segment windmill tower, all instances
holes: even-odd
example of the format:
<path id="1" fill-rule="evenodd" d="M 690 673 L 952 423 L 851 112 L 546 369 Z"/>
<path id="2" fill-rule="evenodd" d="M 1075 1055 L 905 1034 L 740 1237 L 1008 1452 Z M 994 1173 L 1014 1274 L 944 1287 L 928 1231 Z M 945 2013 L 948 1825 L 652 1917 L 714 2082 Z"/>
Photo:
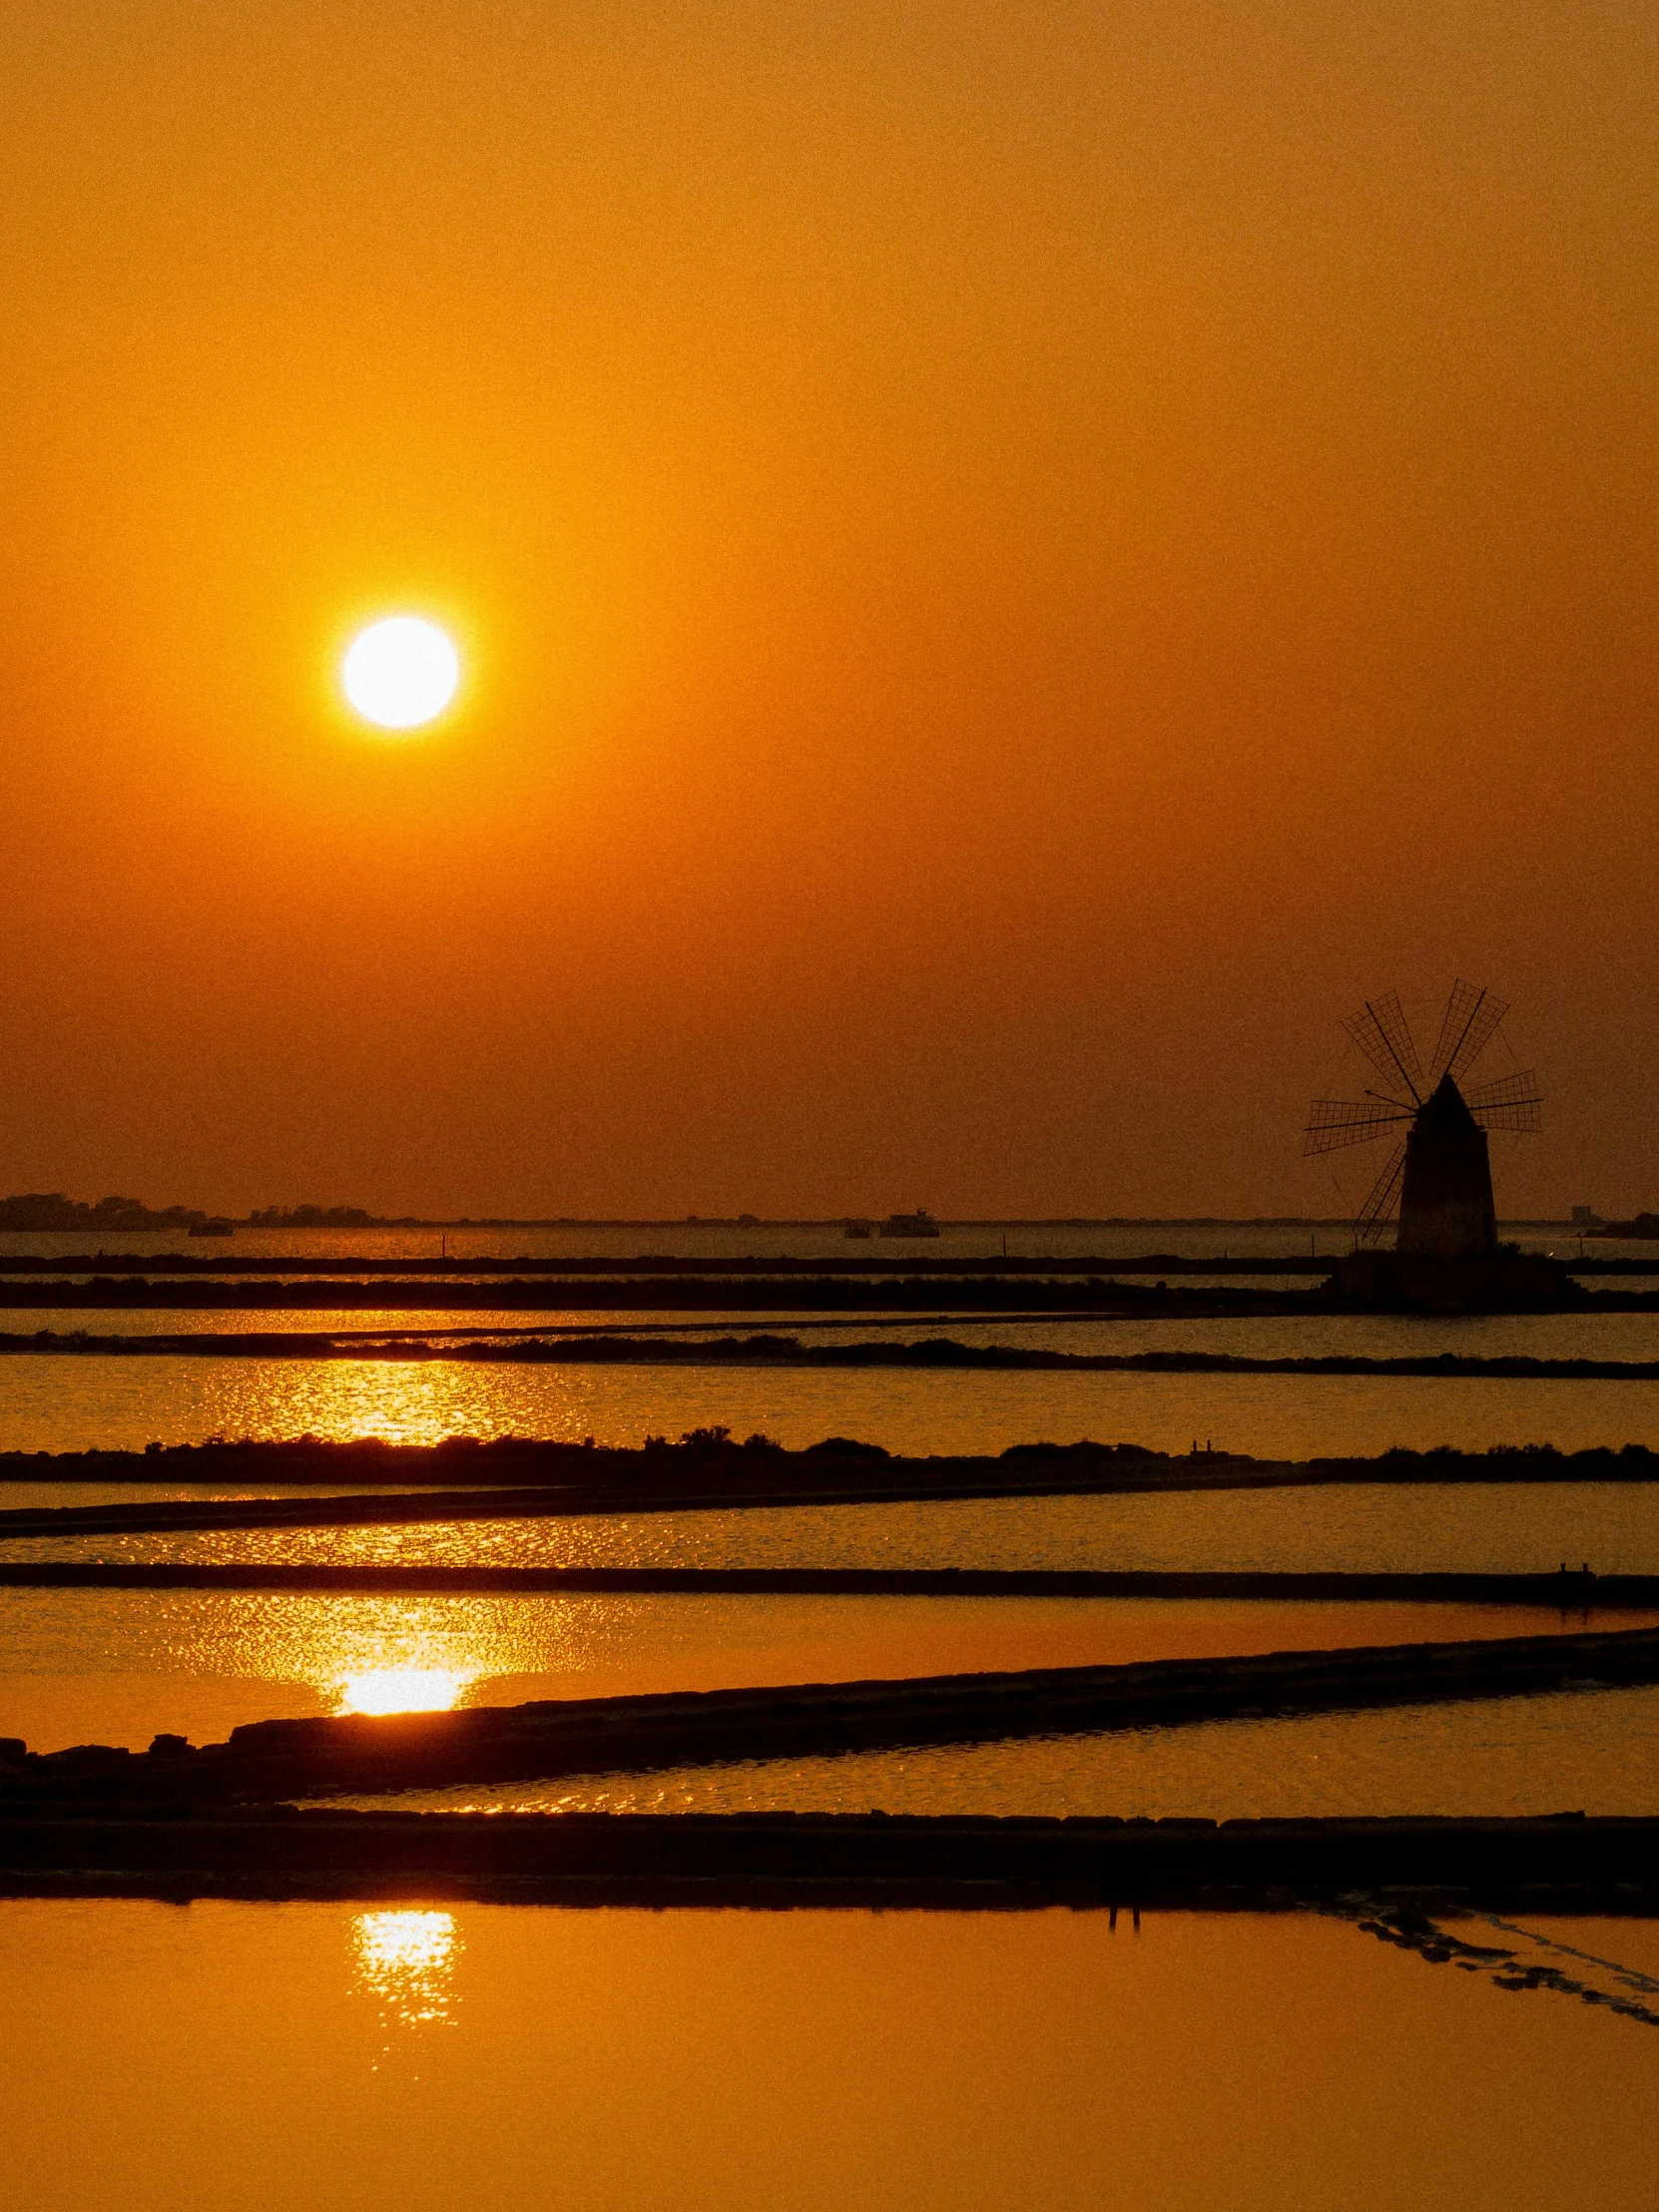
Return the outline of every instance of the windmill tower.
<path id="1" fill-rule="evenodd" d="M 1487 1131 L 1537 1132 L 1541 1107 L 1535 1076 L 1527 1069 L 1465 1091 L 1460 1085 L 1492 1039 L 1508 1008 L 1487 990 L 1458 979 L 1450 995 L 1431 1062 L 1425 1076 L 1396 994 L 1367 1003 L 1343 1025 L 1384 1083 L 1382 1091 L 1368 1089 L 1363 1100 L 1315 1100 L 1305 1134 L 1304 1157 L 1392 1137 L 1396 1140 L 1355 1223 L 1356 1248 L 1377 1242 L 1398 1196 L 1397 1255 L 1421 1260 L 1461 1261 L 1491 1258 L 1497 1250 Z"/>

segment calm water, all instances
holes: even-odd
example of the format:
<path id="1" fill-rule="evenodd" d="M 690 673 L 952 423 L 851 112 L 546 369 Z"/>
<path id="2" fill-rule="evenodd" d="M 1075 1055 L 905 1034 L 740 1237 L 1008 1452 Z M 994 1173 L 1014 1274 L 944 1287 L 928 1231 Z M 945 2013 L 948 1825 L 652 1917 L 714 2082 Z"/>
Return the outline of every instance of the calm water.
<path id="1" fill-rule="evenodd" d="M 376 1435 L 424 1443 L 448 1434 L 524 1434 L 625 1443 L 720 1422 L 798 1447 L 840 1432 L 909 1452 L 985 1452 L 1036 1440 L 1128 1440 L 1179 1451 L 1197 1440 L 1266 1457 L 1375 1452 L 1394 1445 L 1550 1442 L 1562 1448 L 1659 1442 L 1659 1382 L 1341 1377 L 785 1371 L 660 1367 L 500 1367 L 404 1361 L 113 1360 L 69 1356 L 0 1361 L 0 1444 L 21 1451 L 140 1447 L 214 1436 Z M 1659 1315 L 1523 1316 L 1436 1320 L 1384 1316 L 1037 1322 L 860 1317 L 827 1331 L 780 1313 L 694 1317 L 699 1328 L 746 1333 L 768 1328 L 828 1343 L 848 1337 L 910 1342 L 941 1331 L 965 1343 L 1120 1355 L 1164 1350 L 1258 1358 L 1498 1356 L 1659 1360 Z M 379 1310 L 254 1313 L 56 1311 L 41 1318 L 53 1331 L 134 1334 L 526 1327 L 526 1317 L 502 1310 L 411 1312 L 389 1305 Z M 617 1322 L 616 1315 L 565 1307 L 536 1318 L 568 1328 Z M 686 1315 L 654 1312 L 624 1318 L 633 1331 L 686 1324 Z M 1284 1234 L 1263 1232 L 1264 1249 L 1287 1249 Z"/>
<path id="2" fill-rule="evenodd" d="M 449 1810 L 525 1809 L 659 1812 L 809 1810 L 857 1812 L 1290 1818 L 1404 1815 L 1536 1815 L 1568 1810 L 1614 1815 L 1650 1815 L 1659 1799 L 1659 1688 L 1572 1690 L 1538 1697 L 1131 1730 L 957 1747 L 946 1746 L 623 1775 L 603 1775 L 352 1800 L 353 1805 Z"/>
<path id="3" fill-rule="evenodd" d="M 274 1493 L 269 1484 L 264 1487 L 143 1483 L 32 1482 L 0 1480 L 0 1513 L 41 1509 L 64 1510 L 83 1506 L 183 1502 L 199 1503 L 271 1497 Z M 279 1495 L 301 1499 L 311 1494 L 383 1496 L 388 1485 L 335 1482 L 316 1486 L 284 1486 Z M 431 1483 L 395 1484 L 399 1492 L 419 1493 L 440 1490 L 445 1486 Z"/>
<path id="4" fill-rule="evenodd" d="M 13 2200 L 35 2212 L 345 2212 L 548 2202 L 595 2212 L 1552 2212 L 1579 2202 L 1623 2212 L 1650 2207 L 1654 2034 L 1644 2024 L 1545 1990 L 1517 1998 L 1479 1974 L 1428 1964 L 1325 1917 L 1147 1915 L 1138 1934 L 1098 1913 L 919 1915 L 573 1912 L 411 1900 L 390 1906 L 0 1902 L 0 2088 Z M 1659 1968 L 1650 1924 L 1526 1921 L 1514 1935 L 1477 1920 L 1458 1932 L 1625 1993 Z"/>
<path id="5" fill-rule="evenodd" d="M 1659 1613 L 1568 1614 L 1542 1609 L 1396 1604 L 676 1596 L 539 1596 L 68 1591 L 0 1590 L 0 1732 L 46 1751 L 89 1740 L 143 1749 L 160 1731 L 220 1742 L 240 1723 L 279 1715 L 521 1702 L 536 1699 L 1087 1664 L 1659 1624 Z"/>
<path id="6" fill-rule="evenodd" d="M 450 1259 L 527 1257 L 541 1259 L 676 1257 L 713 1262 L 753 1257 L 851 1258 L 893 1268 L 915 1258 L 994 1257 L 1006 1246 L 1009 1256 L 1132 1259 L 1161 1253 L 1183 1258 L 1300 1257 L 1313 1245 L 1321 1257 L 1346 1252 L 1353 1242 L 1347 1222 L 1308 1228 L 1187 1222 L 1106 1225 L 946 1224 L 938 1241 L 873 1240 L 867 1244 L 846 1241 L 838 1225 L 628 1224 L 496 1230 L 318 1232 L 238 1230 L 230 1241 L 187 1240 L 178 1230 L 130 1235 L 79 1231 L 59 1236 L 0 1232 L 0 1268 L 10 1256 L 144 1256 L 184 1252 L 197 1259 L 219 1261 L 236 1256 L 430 1260 L 445 1251 Z M 1499 1230 L 1526 1248 L 1574 1258 L 1581 1247 L 1564 1225 L 1505 1224 Z M 1653 1245 L 1591 1240 L 1582 1249 L 1592 1257 L 1654 1258 Z"/>
<path id="7" fill-rule="evenodd" d="M 0 1730 L 45 1746 L 89 1739 L 142 1744 L 162 1728 L 207 1741 L 270 1714 L 928 1672 L 1542 1629 L 1555 1622 L 1433 1608 L 1266 1608 L 963 1600 L 421 1598 L 21 1591 L 0 1594 Z M 493 1368 L 407 1362 L 61 1359 L 0 1362 L 0 1446 L 45 1451 L 213 1436 L 527 1434 L 626 1442 L 719 1422 L 796 1446 L 845 1433 L 911 1452 L 992 1451 L 1040 1439 L 1134 1440 L 1181 1452 L 1192 1442 L 1286 1458 L 1448 1442 L 1659 1443 L 1659 1383 L 1346 1379 Z M 931 1565 L 1552 1570 L 1559 1562 L 1659 1573 L 1659 1487 L 1360 1486 L 1316 1491 L 770 1510 L 352 1530 L 254 1531 L 26 1541 L 6 1557 L 736 1565 Z M 576 1785 L 583 1802 L 982 1804 L 1001 1811 L 1547 1809 L 1559 1803 L 1653 1809 L 1653 1699 L 1623 1692 L 1517 1704 L 1171 1732 Z M 1659 1316 L 1422 1321 L 1396 1319 L 952 1325 L 961 1340 L 1101 1351 L 1659 1357 Z M 1010 1233 L 1010 1251 L 1299 1252 L 1306 1232 L 1159 1229 Z M 410 1315 L 381 1312 L 261 1315 L 52 1313 L 48 1326 L 95 1331 L 400 1327 Z M 647 1241 L 712 1259 L 772 1251 L 844 1253 L 835 1233 L 680 1230 Z M 477 1234 L 471 1250 L 576 1254 L 639 1251 L 639 1231 Z M 204 1493 L 158 1484 L 141 1490 L 5 1485 L 0 1504 Z M 432 1237 L 300 1237 L 286 1249 L 429 1256 Z M 414 1317 L 421 1327 L 523 1326 L 523 1315 L 457 1312 Z M 857 1317 L 855 1333 L 901 1338 L 937 1332 L 924 1322 Z M 984 1231 L 958 1233 L 923 1252 L 998 1250 Z M 698 1317 L 712 1326 L 800 1328 L 787 1316 Z M 870 1257 L 899 1265 L 911 1251 L 888 1245 Z M 636 1328 L 686 1317 L 627 1316 Z"/>
<path id="8" fill-rule="evenodd" d="M 526 1435 L 627 1444 L 718 1422 L 798 1448 L 840 1433 L 911 1453 L 997 1452 L 1011 1444 L 1091 1438 L 1186 1451 L 1194 1440 L 1269 1458 L 1379 1452 L 1396 1444 L 1481 1449 L 1493 1443 L 1551 1442 L 1562 1448 L 1659 1442 L 1659 1382 L 1052 1373 L 820 1372 L 657 1367 L 495 1367 L 399 1361 L 274 1361 L 156 1356 L 142 1359 L 32 1358 L 0 1360 L 0 1442 L 17 1451 L 135 1448 L 214 1437 L 376 1436 L 430 1443 L 450 1434 Z"/>
<path id="9" fill-rule="evenodd" d="M 1312 1288 L 1317 1278 L 1266 1272 L 1258 1274 L 1230 1271 L 1182 1273 L 1174 1282 L 1177 1290 L 1254 1289 L 1284 1294 Z M 319 1279 L 312 1275 L 263 1271 L 255 1278 L 240 1276 L 230 1269 L 152 1278 L 169 1282 L 175 1292 L 184 1292 L 197 1283 L 209 1288 L 237 1282 L 256 1283 L 265 1290 L 300 1284 L 313 1288 L 321 1281 L 340 1283 L 354 1279 L 342 1275 Z M 1659 1274 L 1600 1277 L 1592 1271 L 1574 1275 L 1590 1291 L 1650 1293 L 1659 1289 Z M 400 1289 L 416 1283 L 429 1288 L 433 1277 L 413 1269 L 406 1275 L 357 1274 L 354 1285 L 377 1288 L 385 1302 L 395 1307 Z M 14 1295 L 41 1279 L 34 1276 L 5 1275 L 6 1257 L 0 1253 L 0 1311 L 6 1309 Z M 853 1274 L 837 1271 L 837 1280 L 883 1282 L 895 1274 L 915 1272 L 898 1264 L 878 1263 Z M 103 1267 L 54 1275 L 50 1280 L 56 1287 L 84 1286 L 108 1277 Z M 502 1280 L 498 1270 L 485 1274 L 446 1274 L 441 1280 L 485 1288 Z M 701 1280 L 754 1283 L 749 1272 L 717 1267 L 702 1269 Z M 90 1306 L 84 1312 L 101 1317 L 105 1330 L 117 1325 L 112 1317 L 145 1309 Z M 939 1305 L 960 1301 L 961 1292 L 951 1289 L 956 1277 L 938 1278 Z M 518 1307 L 508 1310 L 509 1320 L 522 1323 L 526 1312 L 553 1317 L 561 1310 L 551 1305 L 539 1309 Z M 29 1327 L 19 1317 L 29 1310 L 26 1301 L 12 1308 L 11 1330 Z M 1145 1276 L 1122 1276 L 1122 1286 L 1128 1290 L 1147 1283 Z M 70 1307 L 39 1309 L 45 1315 L 80 1311 Z M 618 1319 L 615 1310 L 593 1308 L 610 1320 Z M 172 1309 L 185 1314 L 196 1310 L 188 1304 Z M 756 1309 L 737 1309 L 753 1321 Z M 343 1313 L 361 1313 L 360 1307 L 338 1309 Z M 313 1310 L 320 1315 L 331 1310 L 319 1307 Z M 476 1320 L 479 1311 L 467 1309 Z M 1106 1280 L 1116 1281 L 1108 1269 Z"/>
<path id="10" fill-rule="evenodd" d="M 947 1567 L 1535 1572 L 1588 1562 L 1597 1572 L 1659 1573 L 1659 1484 L 1360 1484 L 1306 1488 L 768 1508 L 335 1528 L 292 1528 L 8 1539 L 0 1557 L 116 1561 L 328 1561 L 414 1564 Z"/>
<path id="11" fill-rule="evenodd" d="M 911 1343 L 938 1336 L 942 1326 L 960 1344 L 1119 1357 L 1157 1351 L 1263 1358 L 1516 1358 L 1659 1361 L 1659 1312 L 1446 1317 L 1348 1315 L 1029 1319 L 1019 1314 L 989 1319 L 954 1312 L 942 1297 L 934 1314 L 829 1316 L 795 1311 L 711 1313 L 555 1308 L 531 1315 L 506 1309 L 280 1309 L 269 1311 L 55 1309 L 39 1313 L 39 1326 L 59 1336 L 330 1335 L 512 1333 L 599 1331 L 609 1336 L 789 1334 L 816 1346 L 844 1341 Z M 21 1322 L 13 1333 L 32 1335 L 35 1329 Z"/>

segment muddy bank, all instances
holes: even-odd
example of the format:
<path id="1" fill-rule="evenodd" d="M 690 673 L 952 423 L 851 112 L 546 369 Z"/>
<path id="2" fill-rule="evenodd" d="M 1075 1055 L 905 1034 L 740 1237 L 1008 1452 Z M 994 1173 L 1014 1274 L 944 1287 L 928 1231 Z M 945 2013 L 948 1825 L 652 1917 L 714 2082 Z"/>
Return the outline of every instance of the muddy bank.
<path id="1" fill-rule="evenodd" d="M 1188 1288 L 1094 1279 L 895 1278 L 879 1281 L 839 1278 L 510 1278 L 486 1281 L 416 1278 L 260 1280 L 152 1279 L 100 1275 L 82 1282 L 0 1278 L 0 1307 L 267 1311 L 290 1309 L 588 1311 L 775 1311 L 925 1314 L 945 1304 L 984 1315 L 1005 1310 L 1072 1316 L 1179 1314 L 1184 1316 L 1301 1314 L 1330 1310 L 1326 1289 Z"/>
<path id="2" fill-rule="evenodd" d="M 952 1339 L 812 1343 L 770 1333 L 716 1338 L 603 1334 L 491 1334 L 488 1342 L 470 1334 L 388 1330 L 365 1333 L 261 1332 L 122 1335 L 0 1333 L 0 1357 L 199 1358 L 271 1361 L 438 1362 L 507 1365 L 626 1365 L 790 1369 L 846 1369 L 1083 1372 L 1170 1375 L 1291 1375 L 1316 1378 L 1384 1377 L 1516 1380 L 1659 1380 L 1659 1362 L 1518 1356 L 1275 1357 L 1156 1351 L 1130 1354 L 1077 1354 L 1012 1345 L 971 1346 Z"/>
<path id="3" fill-rule="evenodd" d="M 1553 1573 L 1275 1572 L 1138 1570 L 607 1567 L 572 1568 L 290 1563 L 104 1563 L 0 1560 L 0 1588 L 83 1588 L 361 1594 L 744 1595 L 1142 1599 L 1180 1600 L 1365 1601 L 1482 1604 L 1498 1607 L 1554 1607 L 1575 1619 L 1606 1611 L 1659 1610 L 1659 1575 L 1599 1575 L 1580 1567 Z"/>
<path id="4" fill-rule="evenodd" d="M 336 1483 L 389 1493 L 377 1496 L 286 1496 L 0 1509 L 0 1538 L 247 1527 L 366 1525 L 470 1519 L 1030 1496 L 1117 1494 L 1354 1483 L 1644 1482 L 1659 1480 L 1659 1454 L 1635 1444 L 1562 1453 L 1549 1446 L 1498 1447 L 1479 1453 L 1393 1449 L 1377 1456 L 1275 1462 L 1210 1450 L 1173 1455 L 1131 1444 L 1017 1445 L 995 1456 L 910 1458 L 841 1437 L 791 1452 L 760 1436 L 741 1444 L 717 1429 L 631 1448 L 532 1440 L 451 1438 L 435 1446 L 397 1445 L 378 1440 L 212 1443 L 147 1448 L 144 1452 L 0 1453 L 0 1498 L 6 1482 L 237 1488 L 304 1493 Z M 398 1484 L 428 1486 L 397 1494 Z"/>
<path id="5" fill-rule="evenodd" d="M 917 1254 L 806 1258 L 756 1255 L 721 1259 L 645 1254 L 633 1257 L 435 1256 L 424 1258 L 260 1255 L 226 1250 L 209 1254 L 126 1255 L 97 1252 L 65 1256 L 6 1255 L 0 1263 L 7 1277 L 48 1279 L 68 1275 L 126 1278 L 149 1276 L 235 1278 L 300 1277 L 459 1281 L 475 1278 L 535 1278 L 541 1283 L 562 1277 L 627 1280 L 648 1275 L 671 1281 L 820 1278 L 879 1280 L 885 1288 L 902 1279 L 978 1279 L 1233 1276 L 1329 1277 L 1337 1264 L 1335 1256 L 1224 1257 L 1208 1259 L 1153 1253 L 1121 1260 L 1097 1256 L 925 1256 Z M 1575 1273 L 1636 1271 L 1648 1264 L 1621 1260 L 1575 1262 Z"/>
<path id="6" fill-rule="evenodd" d="M 1577 1684 L 1599 1687 L 1659 1682 L 1659 1630 L 1643 1629 L 900 1679 L 571 1700 L 394 1715 L 264 1721 L 237 1728 L 226 1743 L 195 1750 L 178 1737 L 160 1736 L 146 1755 L 96 1745 L 32 1755 L 16 1740 L 0 1740 L 0 1805 L 262 1802 L 761 1759 L 1181 1724 L 1247 1715 L 1307 1713 L 1532 1694 Z"/>
<path id="7" fill-rule="evenodd" d="M 1659 1910 L 1659 1821 L 1596 1818 L 1234 1821 L 789 1815 L 400 1815 L 284 1810 L 278 1815 L 165 1819 L 0 1818 L 0 1895 L 495 1900 L 598 1906 L 1014 1909 L 1046 1906 L 1258 1909 L 1340 1901 L 1352 1916 L 1356 1894 L 1390 1892 L 1389 1939 L 1407 1894 L 1427 1904 L 1564 1913 L 1651 1914 Z M 1487 1963 L 1508 1954 L 1482 1946 Z M 1449 1955 L 1443 1941 L 1424 1955 Z"/>

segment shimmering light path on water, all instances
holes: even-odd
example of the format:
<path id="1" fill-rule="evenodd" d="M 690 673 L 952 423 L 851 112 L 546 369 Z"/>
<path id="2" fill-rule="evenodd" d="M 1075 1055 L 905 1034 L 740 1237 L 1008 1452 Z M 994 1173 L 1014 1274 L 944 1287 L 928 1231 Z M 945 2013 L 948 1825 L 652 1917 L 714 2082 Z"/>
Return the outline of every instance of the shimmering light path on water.
<path id="1" fill-rule="evenodd" d="M 1091 1438 L 1186 1451 L 1194 1439 L 1263 1458 L 1373 1453 L 1397 1445 L 1483 1449 L 1494 1443 L 1552 1442 L 1562 1448 L 1659 1442 L 1659 1382 L 1051 1373 L 482 1366 L 469 1364 L 147 1357 L 122 1359 L 24 1357 L 0 1360 L 0 1442 L 13 1451 L 127 1449 L 213 1437 L 377 1436 L 428 1444 L 450 1434 L 510 1434 L 627 1444 L 717 1423 L 800 1447 L 838 1433 L 913 1454 L 997 1452 L 1011 1444 Z M 1583 1330 L 1573 1349 L 1593 1357 L 1597 1333 Z"/>
<path id="2" fill-rule="evenodd" d="M 411 1900 L 385 1906 L 0 1902 L 0 2073 L 10 2185 L 32 2212 L 409 2211 L 410 2206 L 561 2203 L 599 2212 L 1078 2212 L 1149 2206 L 1168 2212 L 1555 2212 L 1566 2203 L 1642 2212 L 1651 2204 L 1652 2029 L 1549 1991 L 1518 1997 L 1320 1917 L 1146 1915 L 1137 1933 L 1103 1914 L 585 1913 Z M 1645 1926 L 1547 1923 L 1537 1932 L 1612 1962 L 1647 1955 Z M 1460 1931 L 1613 1985 L 1615 1975 L 1476 1922 Z"/>
<path id="3" fill-rule="evenodd" d="M 1420 1604 L 1118 1600 L 832 1598 L 680 1596 L 323 1596 L 306 1594 L 0 1590 L 0 1731 L 43 1751 L 89 1741 L 143 1748 L 161 1731 L 212 1743 L 243 1722 L 281 1715 L 521 1703 L 531 1700 L 1136 1661 L 1163 1658 L 1634 1627 L 1659 1623 L 1659 1614 L 1579 1615 L 1536 1609 Z"/>
<path id="4" fill-rule="evenodd" d="M 6 1559 L 535 1565 L 629 1565 L 1165 1570 L 1545 1573 L 1588 1562 L 1597 1573 L 1659 1573 L 1659 1483 L 1363 1483 L 1217 1491 L 932 1501 L 326 1528 L 281 1528 L 11 1539 L 3 1546 Z"/>

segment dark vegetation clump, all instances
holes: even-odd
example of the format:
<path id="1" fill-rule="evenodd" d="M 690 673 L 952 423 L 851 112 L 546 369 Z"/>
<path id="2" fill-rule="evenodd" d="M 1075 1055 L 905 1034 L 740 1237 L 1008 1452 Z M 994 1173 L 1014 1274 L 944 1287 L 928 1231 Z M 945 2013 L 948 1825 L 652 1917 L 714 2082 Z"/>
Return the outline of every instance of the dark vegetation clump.
<path id="1" fill-rule="evenodd" d="M 1134 1443 L 1103 1444 L 1090 1439 L 1081 1439 L 1066 1445 L 1040 1441 L 1035 1443 L 1007 1446 L 999 1456 L 1002 1462 L 1009 1465 L 1087 1462 L 1118 1457 L 1165 1459 L 1168 1453 Z"/>
<path id="2" fill-rule="evenodd" d="M 384 1219 L 359 1208 L 341 1206 L 321 1207 L 313 1204 L 302 1203 L 290 1207 L 276 1206 L 252 1211 L 247 1219 L 252 1227 L 282 1230 L 317 1228 L 326 1229 L 384 1226 Z"/>
<path id="3" fill-rule="evenodd" d="M 74 1200 L 61 1193 L 37 1193 L 0 1197 L 0 1230 L 11 1232 L 58 1233 L 82 1231 L 114 1232 L 197 1226 L 210 1218 L 202 1210 L 173 1206 L 154 1211 L 139 1200 L 114 1194 L 94 1203 Z"/>
<path id="4" fill-rule="evenodd" d="M 1577 1470 L 1605 1466 L 1611 1474 L 1630 1475 L 1639 1467 L 1645 1480 L 1647 1467 L 1659 1459 L 1650 1445 L 1630 1441 L 1620 1446 L 1594 1445 L 1567 1452 L 1551 1441 L 1518 1443 L 1498 1443 L 1472 1450 L 1446 1444 L 1420 1449 L 1396 1444 L 1387 1448 L 1379 1456 L 1393 1467 L 1408 1463 L 1442 1467 L 1448 1463 L 1475 1466 L 1494 1460 L 1523 1462 Z"/>

